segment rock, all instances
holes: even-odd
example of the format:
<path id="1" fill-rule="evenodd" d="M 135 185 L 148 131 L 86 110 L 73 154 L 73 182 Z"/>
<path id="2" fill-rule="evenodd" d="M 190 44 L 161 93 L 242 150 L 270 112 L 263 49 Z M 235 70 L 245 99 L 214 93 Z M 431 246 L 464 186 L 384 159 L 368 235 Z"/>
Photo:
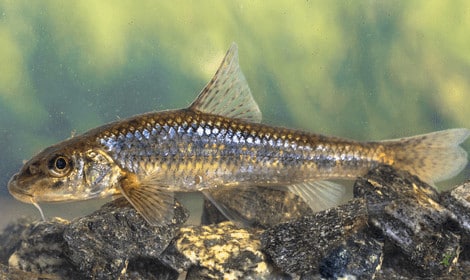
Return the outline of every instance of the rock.
<path id="1" fill-rule="evenodd" d="M 22 224 L 17 224 L 14 226 L 18 235 L 9 235 L 15 238 L 19 237 L 20 242 L 12 242 L 6 246 L 10 246 L 10 251 L 15 250 L 8 259 L 8 263 L 11 268 L 24 271 L 31 272 L 42 277 L 49 275 L 56 275 L 62 278 L 69 278 L 77 274 L 77 272 L 73 265 L 68 261 L 64 254 L 65 242 L 62 236 L 65 228 L 68 224 L 68 221 L 60 219 L 56 219 L 46 222 L 41 221 L 33 222 L 24 219 Z"/>
<path id="2" fill-rule="evenodd" d="M 359 178 L 354 185 L 354 197 L 364 198 L 367 202 L 370 224 L 379 229 L 386 238 L 386 242 L 389 241 L 401 249 L 401 251 L 412 264 L 419 276 L 439 275 L 452 270 L 458 260 L 460 249 L 460 236 L 445 228 L 452 214 L 449 210 L 439 204 L 440 197 L 436 190 L 405 171 L 399 171 L 387 166 L 381 166 L 372 170 L 363 178 Z"/>
<path id="3" fill-rule="evenodd" d="M 335 278 L 340 277 L 357 277 L 367 279 L 383 275 L 378 273 L 381 269 L 392 270 L 394 279 L 401 279 L 421 277 L 458 276 L 467 275 L 459 260 L 459 253 L 465 256 L 468 249 L 469 239 L 458 230 L 457 222 L 465 225 L 463 216 L 467 213 L 465 201 L 456 197 L 466 197 L 461 189 L 454 191 L 451 203 L 456 203 L 459 208 L 445 207 L 440 194 L 433 188 L 407 172 L 395 170 L 388 166 L 379 166 L 357 180 L 354 186 L 355 200 L 341 206 L 290 222 L 267 229 L 262 236 L 263 249 L 282 271 L 299 274 L 302 279 Z M 348 223 L 358 225 L 352 227 Z"/>
<path id="4" fill-rule="evenodd" d="M 188 271 L 186 279 L 265 279 L 279 275 L 268 262 L 265 255 L 261 252 L 259 238 L 261 231 L 253 228 L 240 228 L 231 222 L 223 222 L 218 224 L 207 226 L 194 226 L 182 228 L 179 234 L 162 256 L 163 262 L 174 269 L 180 271 Z"/>
<path id="5" fill-rule="evenodd" d="M 15 268 L 36 275 L 41 278 L 78 279 L 86 278 L 101 279 L 115 279 L 124 276 L 128 279 L 178 279 L 178 273 L 160 263 L 158 258 L 174 237 L 183 223 L 188 217 L 186 210 L 175 201 L 175 215 L 171 224 L 151 227 L 143 219 L 124 199 L 118 199 L 105 205 L 99 210 L 85 217 L 74 220 L 70 222 L 60 219 L 56 219 L 46 222 L 31 222 L 23 220 L 6 228 L 5 232 L 0 236 L 2 261 L 5 265 L 5 258 L 9 253 L 8 262 L 11 269 Z"/>
<path id="6" fill-rule="evenodd" d="M 452 217 L 458 224 L 465 234 L 470 235 L 470 181 L 467 182 L 459 186 L 448 191 L 442 193 L 441 196 L 442 205 L 451 211 L 453 215 Z"/>
<path id="7" fill-rule="evenodd" d="M 188 217 L 188 213 L 179 203 L 175 203 L 174 218 L 171 224 L 164 224 L 157 226 L 149 226 L 146 221 L 122 198 L 105 205 L 99 210 L 88 216 L 74 220 L 65 230 L 64 237 L 67 244 L 66 255 L 83 273 L 86 277 L 105 278 L 117 278 L 126 273 L 129 267 L 135 260 L 150 259 L 156 260 L 171 241 Z M 153 263 L 158 266 L 158 262 Z"/>
<path id="8" fill-rule="evenodd" d="M 157 260 L 152 258 L 136 258 L 129 262 L 126 273 L 123 278 L 129 280 L 174 280 L 179 279 L 179 274 L 177 271 L 170 269 L 166 266 L 162 264 Z M 103 279 L 109 279 L 107 276 Z"/>
<path id="9" fill-rule="evenodd" d="M 29 279 L 27 280 L 52 279 L 60 279 L 58 276 L 54 275 L 49 275 L 30 272 L 26 272 L 3 264 L 4 263 L 0 263 L 0 279 L 5 280 L 22 280 Z"/>
<path id="10" fill-rule="evenodd" d="M 350 236 L 337 247 L 330 251 L 322 260 L 319 265 L 319 271 L 321 276 L 326 279 L 335 279 L 339 278 L 348 279 L 348 277 L 352 279 L 373 279 L 380 268 L 382 264 L 383 256 L 383 242 L 373 237 L 370 232 L 359 231 Z"/>
<path id="11" fill-rule="evenodd" d="M 417 276 L 409 271 L 404 270 L 399 267 L 393 267 L 387 266 L 378 271 L 374 279 L 377 280 L 397 280 L 420 279 L 447 280 L 456 279 L 469 279 L 470 273 L 470 262 L 460 262 L 456 264 L 453 270 L 446 274 L 441 276 L 421 277 Z"/>
<path id="12" fill-rule="evenodd" d="M 468 181 L 463 184 L 441 194 L 441 202 L 443 206 L 444 206 L 452 212 L 452 220 L 456 223 L 458 228 L 457 230 L 461 236 L 461 244 L 462 252 L 460 256 L 461 259 L 470 261 L 470 181 Z"/>
<path id="13" fill-rule="evenodd" d="M 27 237 L 33 226 L 33 220 L 29 218 L 21 218 L 14 223 L 9 224 L 0 235 L 0 263 L 7 264 L 10 257 L 19 247 L 23 239 Z M 26 231 L 25 235 L 22 233 Z"/>
<path id="14" fill-rule="evenodd" d="M 322 259 L 326 257 L 344 241 L 350 236 L 365 227 L 368 219 L 365 201 L 361 199 L 356 199 L 347 204 L 320 212 L 314 214 L 300 219 L 275 226 L 266 230 L 261 237 L 262 248 L 269 256 L 276 266 L 285 272 L 291 273 L 295 273 L 299 275 L 317 273 Z"/>

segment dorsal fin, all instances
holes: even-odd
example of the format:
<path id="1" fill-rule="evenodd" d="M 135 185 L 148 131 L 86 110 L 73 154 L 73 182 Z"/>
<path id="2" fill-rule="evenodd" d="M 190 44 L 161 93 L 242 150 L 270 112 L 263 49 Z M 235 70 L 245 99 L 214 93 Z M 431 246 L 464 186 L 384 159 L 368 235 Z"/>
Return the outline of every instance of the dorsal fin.
<path id="1" fill-rule="evenodd" d="M 262 116 L 259 108 L 252 95 L 246 80 L 239 65 L 237 45 L 233 43 L 227 52 L 215 75 L 198 96 L 194 102 L 190 105 L 189 109 L 206 113 L 244 120 L 252 122 L 261 122 Z"/>

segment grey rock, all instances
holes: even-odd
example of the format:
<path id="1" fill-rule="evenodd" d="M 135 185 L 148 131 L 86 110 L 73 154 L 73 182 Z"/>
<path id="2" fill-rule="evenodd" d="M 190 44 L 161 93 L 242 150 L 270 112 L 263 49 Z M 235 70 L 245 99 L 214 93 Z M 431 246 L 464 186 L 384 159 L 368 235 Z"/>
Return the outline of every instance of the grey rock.
<path id="1" fill-rule="evenodd" d="M 382 264 L 383 256 L 383 242 L 373 237 L 370 232 L 360 231 L 348 237 L 342 244 L 330 251 L 328 255 L 323 258 L 319 266 L 320 275 L 326 279 L 333 279 L 350 277 L 356 279 L 373 279 L 380 268 Z"/>
<path id="2" fill-rule="evenodd" d="M 354 186 L 354 196 L 364 198 L 367 202 L 367 208 L 370 216 L 369 222 L 381 231 L 388 241 L 400 248 L 400 250 L 413 265 L 419 276 L 439 275 L 452 270 L 458 260 L 460 249 L 460 236 L 446 229 L 449 220 L 452 214 L 449 210 L 439 204 L 439 195 L 435 189 L 406 172 L 395 170 L 388 166 L 381 166 L 372 170 L 363 178 L 358 179 Z"/>
<path id="3" fill-rule="evenodd" d="M 457 187 L 445 192 L 441 194 L 441 204 L 451 211 L 453 215 L 452 218 L 457 221 L 460 227 L 464 232 L 465 234 L 470 235 L 470 181 L 467 182 Z"/>
<path id="4" fill-rule="evenodd" d="M 266 230 L 261 237 L 262 248 L 269 256 L 276 266 L 280 268 L 283 272 L 294 273 L 299 275 L 306 274 L 317 273 L 321 261 L 325 257 L 334 249 L 350 236 L 365 227 L 368 219 L 365 201 L 361 199 L 356 199 L 347 204 L 320 212 L 314 214 L 294 221 L 278 225 Z"/>
<path id="5" fill-rule="evenodd" d="M 0 263 L 0 280 L 23 280 L 27 279 L 29 280 L 50 279 L 61 279 L 63 278 L 56 275 L 48 275 L 31 272 L 27 272 L 11 267 L 8 266 L 2 263 Z"/>
<path id="6" fill-rule="evenodd" d="M 170 244 L 161 255 L 159 258 L 160 261 L 167 266 L 181 273 L 190 269 L 194 265 L 196 265 L 196 261 L 192 258 L 186 256 L 185 252 L 180 251 L 179 245 L 177 247 L 177 242 L 181 237 L 181 235 L 177 235 Z"/>
<path id="7" fill-rule="evenodd" d="M 178 279 L 178 273 L 160 263 L 158 258 L 174 237 L 189 215 L 175 200 L 174 219 L 170 224 L 152 227 L 148 225 L 138 213 L 123 199 L 119 199 L 105 205 L 99 210 L 88 216 L 70 221 L 56 219 L 46 222 L 32 222 L 28 220 L 21 220 L 7 227 L 0 237 L 0 254 L 3 264 L 9 263 L 9 269 L 2 271 L 4 279 L 12 279 L 21 273 L 28 273 L 26 279 L 44 278 L 59 279 L 115 279 L 119 278 L 134 279 Z"/>
<path id="8" fill-rule="evenodd" d="M 99 210 L 88 216 L 74 220 L 65 230 L 64 237 L 67 244 L 66 255 L 87 277 L 93 277 L 101 279 L 108 278 L 116 278 L 127 273 L 129 264 L 137 260 L 147 259 L 154 259 L 155 265 L 159 265 L 157 259 L 171 241 L 188 217 L 188 213 L 179 203 L 175 204 L 174 217 L 171 223 L 150 227 L 143 218 L 123 199 L 119 199 L 105 205 Z"/>
<path id="9" fill-rule="evenodd" d="M 41 277 L 51 276 L 55 276 L 63 278 L 69 278 L 77 274 L 77 272 L 73 265 L 68 261 L 64 254 L 65 242 L 62 235 L 66 226 L 68 225 L 68 221 L 60 219 L 56 219 L 46 222 L 41 221 L 33 222 L 26 220 L 13 226 L 18 235 L 11 234 L 12 238 L 20 240 L 19 242 L 12 242 L 4 246 L 11 246 L 9 251 L 13 251 L 9 257 L 7 262 L 11 268 L 24 271 L 30 272 Z"/>
<path id="10" fill-rule="evenodd" d="M 440 276 L 418 276 L 414 274 L 409 271 L 406 271 L 399 267 L 393 267 L 387 266 L 378 271 L 374 279 L 377 280 L 397 280 L 420 279 L 447 280 L 462 279 L 470 279 L 470 262 L 459 262 L 450 272 Z"/>
<path id="11" fill-rule="evenodd" d="M 461 247 L 462 251 L 460 255 L 460 259 L 463 261 L 467 261 L 470 262 L 470 236 L 465 234 L 464 234 L 461 239 Z"/>
<path id="12" fill-rule="evenodd" d="M 30 231 L 33 226 L 33 220 L 30 218 L 20 218 L 14 223 L 9 224 L 0 235 L 0 263 L 7 264 L 10 257 L 19 247 L 23 239 L 28 236 L 28 232 Z M 25 234 L 22 233 L 25 232 Z"/>
<path id="13" fill-rule="evenodd" d="M 179 275 L 177 271 L 170 269 L 166 266 L 162 264 L 155 259 L 151 258 L 136 258 L 129 262 L 126 273 L 122 278 L 129 280 L 174 280 L 178 279 Z"/>
<path id="14" fill-rule="evenodd" d="M 460 256 L 462 260 L 470 260 L 470 180 L 461 185 L 454 188 L 441 194 L 441 202 L 443 206 L 444 206 L 452 212 L 452 219 L 457 225 L 457 230 L 461 236 L 461 244 L 462 252 Z M 448 227 L 450 231 L 453 225 L 449 223 Z"/>

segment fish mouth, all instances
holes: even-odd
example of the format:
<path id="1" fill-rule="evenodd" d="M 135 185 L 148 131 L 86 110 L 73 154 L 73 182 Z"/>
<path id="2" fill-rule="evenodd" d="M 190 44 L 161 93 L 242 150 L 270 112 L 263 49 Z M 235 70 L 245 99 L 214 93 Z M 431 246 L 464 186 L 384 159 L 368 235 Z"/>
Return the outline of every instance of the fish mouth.
<path id="1" fill-rule="evenodd" d="M 8 183 L 8 189 L 10 194 L 16 199 L 20 201 L 25 203 L 34 204 L 35 202 L 32 195 L 26 191 L 18 185 L 18 178 L 19 174 L 17 172 L 16 174 L 12 176 Z"/>

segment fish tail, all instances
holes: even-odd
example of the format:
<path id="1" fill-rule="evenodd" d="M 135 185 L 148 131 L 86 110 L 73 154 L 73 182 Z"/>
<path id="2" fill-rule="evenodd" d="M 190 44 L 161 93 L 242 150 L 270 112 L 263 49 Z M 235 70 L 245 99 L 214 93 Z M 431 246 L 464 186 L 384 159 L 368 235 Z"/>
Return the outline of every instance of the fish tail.
<path id="1" fill-rule="evenodd" d="M 436 182 L 442 181 L 456 176 L 467 165 L 467 152 L 459 145 L 465 141 L 470 134 L 470 130 L 465 128 L 457 128 L 430 133 L 406 138 L 382 141 L 381 143 L 391 148 L 394 155 L 392 165 L 398 169 L 406 170 L 417 176 L 422 180 L 432 185 Z"/>

